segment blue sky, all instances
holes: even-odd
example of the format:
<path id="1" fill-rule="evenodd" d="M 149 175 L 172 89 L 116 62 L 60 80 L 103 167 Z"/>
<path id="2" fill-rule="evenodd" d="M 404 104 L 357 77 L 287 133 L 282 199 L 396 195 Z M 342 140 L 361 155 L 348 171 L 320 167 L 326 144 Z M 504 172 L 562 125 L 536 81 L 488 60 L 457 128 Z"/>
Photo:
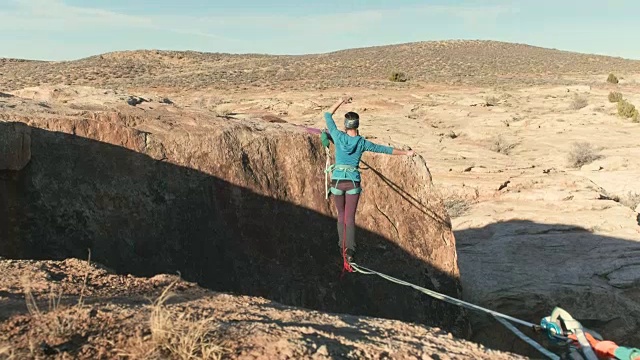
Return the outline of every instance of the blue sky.
<path id="1" fill-rule="evenodd" d="M 371 0 L 154 0 L 0 0 L 0 57 L 52 60 L 71 60 L 111 51 L 143 49 L 190 50 L 213 52 L 285 54 L 320 53 L 349 48 L 433 40 L 464 39 L 487 39 L 522 43 L 559 49 L 640 59 L 640 0 L 461 0 L 457 1 Z"/>

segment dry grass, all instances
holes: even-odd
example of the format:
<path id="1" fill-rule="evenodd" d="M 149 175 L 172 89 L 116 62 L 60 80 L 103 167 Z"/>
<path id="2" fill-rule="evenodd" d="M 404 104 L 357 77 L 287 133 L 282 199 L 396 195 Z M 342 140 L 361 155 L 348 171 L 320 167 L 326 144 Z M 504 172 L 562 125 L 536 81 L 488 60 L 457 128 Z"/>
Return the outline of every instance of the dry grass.
<path id="1" fill-rule="evenodd" d="M 234 112 L 231 104 L 220 104 L 214 109 L 214 113 L 219 117 L 228 117 L 235 114 Z"/>
<path id="2" fill-rule="evenodd" d="M 509 141 L 506 139 L 501 135 L 497 135 L 497 136 L 493 138 L 490 148 L 493 151 L 507 155 L 509 155 L 511 151 L 517 144 Z"/>
<path id="3" fill-rule="evenodd" d="M 14 350 L 10 345 L 6 344 L 0 344 L 0 359 L 3 360 L 17 360 L 18 358 L 15 351 Z"/>
<path id="4" fill-rule="evenodd" d="M 570 167 L 577 168 L 590 163 L 602 157 L 594 148 L 590 143 L 586 142 L 574 142 L 568 155 L 568 162 Z"/>
<path id="5" fill-rule="evenodd" d="M 584 108 L 588 105 L 588 101 L 586 97 L 575 94 L 573 98 L 571 104 L 571 109 L 576 110 L 578 110 Z"/>
<path id="6" fill-rule="evenodd" d="M 634 210 L 640 205 L 640 193 L 637 193 L 629 191 L 627 195 L 625 197 L 621 198 L 620 199 L 620 203 Z"/>
<path id="7" fill-rule="evenodd" d="M 165 303 L 172 295 L 169 290 L 175 283 L 169 285 L 152 305 L 149 326 L 151 333 L 150 340 L 137 337 L 130 340 L 127 349 L 120 349 L 120 355 L 134 359 L 142 358 L 149 359 L 163 359 L 167 358 L 185 360 L 193 360 L 197 359 L 208 360 L 220 360 L 226 349 L 221 345 L 217 337 L 219 326 L 214 318 L 193 319 L 188 317 L 183 313 L 177 314 L 166 308 Z"/>
<path id="8" fill-rule="evenodd" d="M 490 96 L 485 98 L 485 104 L 488 106 L 497 106 L 500 100 L 496 97 L 494 96 Z"/>
<path id="9" fill-rule="evenodd" d="M 75 328 L 74 319 L 64 315 L 65 306 L 61 304 L 62 296 L 62 289 L 53 284 L 49 285 L 49 291 L 47 297 L 47 311 L 41 310 L 32 292 L 31 281 L 28 277 L 23 277 L 22 283 L 27 309 L 29 313 L 41 327 L 46 328 L 46 332 L 54 336 L 67 336 L 73 333 Z"/>
<path id="10" fill-rule="evenodd" d="M 456 218 L 462 216 L 467 213 L 473 203 L 469 199 L 459 196 L 454 195 L 444 198 L 444 204 L 445 208 L 451 218 Z"/>

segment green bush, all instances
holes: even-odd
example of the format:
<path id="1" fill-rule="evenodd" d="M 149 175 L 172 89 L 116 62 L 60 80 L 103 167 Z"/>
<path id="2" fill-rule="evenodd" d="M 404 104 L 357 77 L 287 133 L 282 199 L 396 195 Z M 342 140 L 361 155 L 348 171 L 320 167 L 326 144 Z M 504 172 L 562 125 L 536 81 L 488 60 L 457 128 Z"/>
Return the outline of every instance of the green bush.
<path id="1" fill-rule="evenodd" d="M 397 82 L 406 82 L 408 79 L 405 73 L 401 72 L 392 72 L 389 78 L 390 81 Z"/>
<path id="2" fill-rule="evenodd" d="M 619 92 L 610 92 L 608 98 L 611 103 L 615 103 L 619 102 L 624 99 L 623 98 L 622 94 Z"/>
<path id="3" fill-rule="evenodd" d="M 619 101 L 617 106 L 618 114 L 623 117 L 626 118 L 630 118 L 635 122 L 639 121 L 638 120 L 639 115 L 638 111 L 634 105 L 623 99 L 623 100 Z"/>
<path id="4" fill-rule="evenodd" d="M 617 77 L 612 73 L 610 73 L 607 79 L 607 82 L 615 84 L 618 84 L 619 81 Z"/>

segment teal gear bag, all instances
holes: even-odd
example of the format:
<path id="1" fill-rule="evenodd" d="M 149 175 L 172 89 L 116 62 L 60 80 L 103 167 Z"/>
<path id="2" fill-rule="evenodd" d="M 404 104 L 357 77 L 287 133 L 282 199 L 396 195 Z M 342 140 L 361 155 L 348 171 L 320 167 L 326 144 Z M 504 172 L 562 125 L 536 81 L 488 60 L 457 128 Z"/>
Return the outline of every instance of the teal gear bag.
<path id="1" fill-rule="evenodd" d="M 327 149 L 330 145 L 330 141 L 328 136 L 326 132 L 324 131 L 322 131 L 320 135 L 321 141 L 324 148 L 325 146 Z"/>

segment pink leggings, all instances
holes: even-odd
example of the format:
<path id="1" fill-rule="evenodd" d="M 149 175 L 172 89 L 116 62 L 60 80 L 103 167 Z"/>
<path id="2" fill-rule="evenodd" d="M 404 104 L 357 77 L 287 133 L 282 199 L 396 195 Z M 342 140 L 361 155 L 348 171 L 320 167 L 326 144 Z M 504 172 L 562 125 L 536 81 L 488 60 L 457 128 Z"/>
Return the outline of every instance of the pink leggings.
<path id="1" fill-rule="evenodd" d="M 354 251 L 356 246 L 355 241 L 355 217 L 360 194 L 356 194 L 352 195 L 348 194 L 345 192 L 354 188 L 354 183 L 349 180 L 340 180 L 336 188 L 344 192 L 343 195 L 332 195 L 334 198 L 334 202 L 338 213 L 337 226 L 339 237 L 339 246 L 342 248 L 344 238 L 346 233 L 345 248 Z M 356 187 L 360 186 L 360 182 L 355 182 Z M 334 179 L 333 186 L 335 187 L 336 182 Z"/>

